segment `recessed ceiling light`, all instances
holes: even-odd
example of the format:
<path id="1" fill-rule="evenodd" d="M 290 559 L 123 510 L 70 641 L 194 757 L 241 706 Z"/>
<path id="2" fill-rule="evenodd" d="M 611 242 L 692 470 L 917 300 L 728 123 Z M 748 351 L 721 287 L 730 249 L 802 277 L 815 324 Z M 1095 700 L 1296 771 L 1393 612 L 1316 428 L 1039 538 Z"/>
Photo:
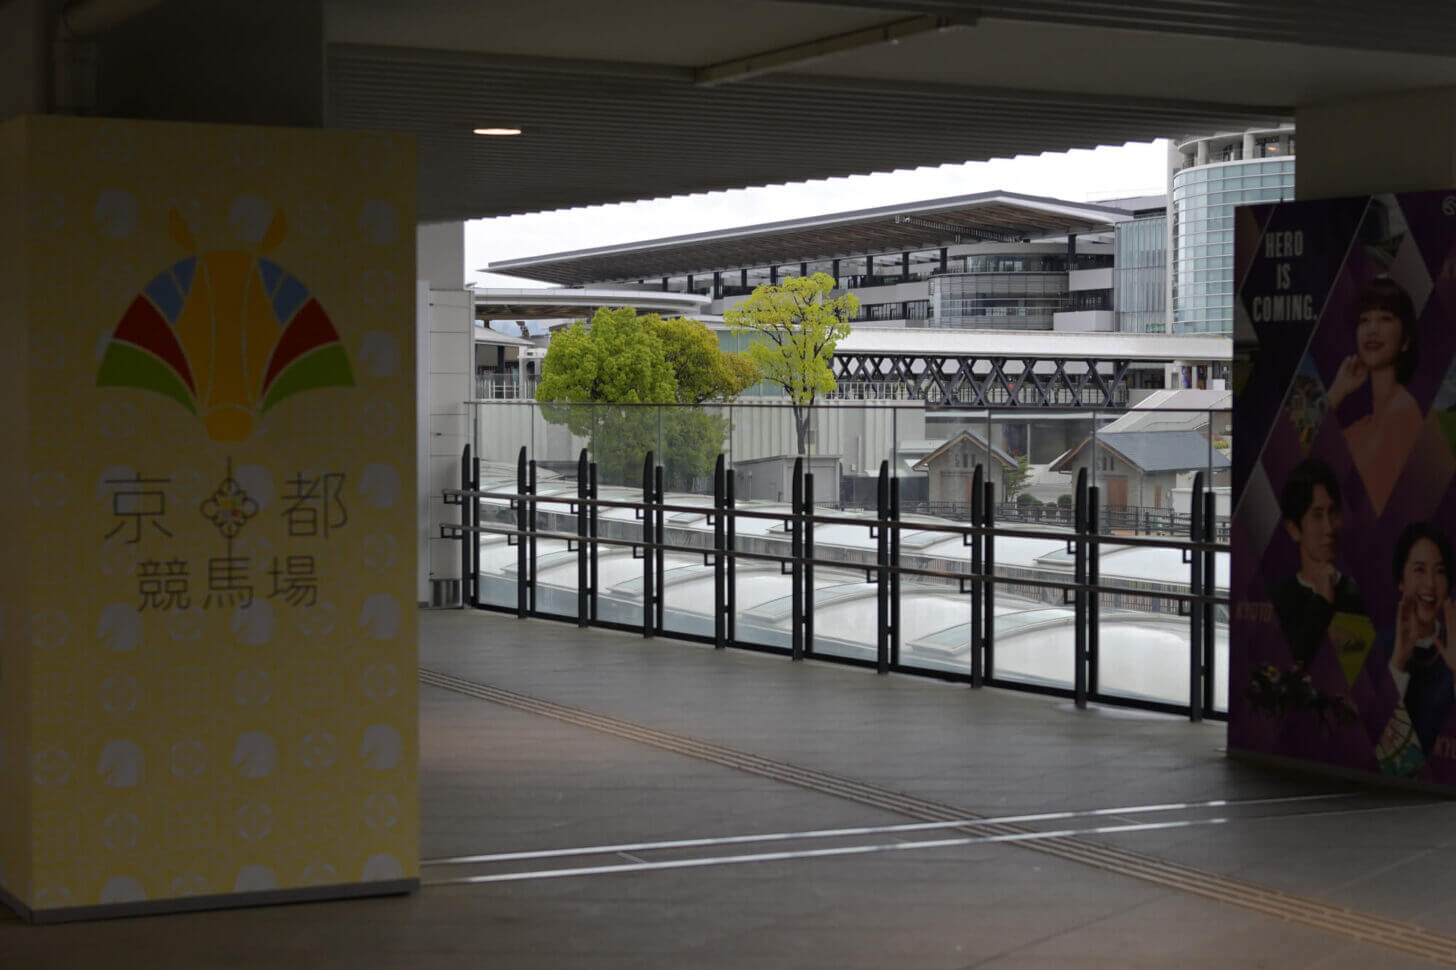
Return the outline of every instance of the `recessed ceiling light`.
<path id="1" fill-rule="evenodd" d="M 491 136 L 513 136 L 522 134 L 521 129 L 504 127 L 488 127 L 474 129 L 474 133 L 478 135 Z"/>

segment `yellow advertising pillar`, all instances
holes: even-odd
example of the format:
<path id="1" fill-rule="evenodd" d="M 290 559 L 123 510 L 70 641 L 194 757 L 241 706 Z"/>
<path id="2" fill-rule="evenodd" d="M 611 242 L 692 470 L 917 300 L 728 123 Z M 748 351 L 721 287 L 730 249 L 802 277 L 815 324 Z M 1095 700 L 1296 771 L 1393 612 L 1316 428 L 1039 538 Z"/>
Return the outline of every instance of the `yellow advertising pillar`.
<path id="1" fill-rule="evenodd" d="M 31 116 L 0 126 L 0 508 L 5 538 L 0 584 L 0 889 L 7 903 L 35 921 L 409 890 L 418 880 L 415 572 L 414 149 L 404 136 Z"/>

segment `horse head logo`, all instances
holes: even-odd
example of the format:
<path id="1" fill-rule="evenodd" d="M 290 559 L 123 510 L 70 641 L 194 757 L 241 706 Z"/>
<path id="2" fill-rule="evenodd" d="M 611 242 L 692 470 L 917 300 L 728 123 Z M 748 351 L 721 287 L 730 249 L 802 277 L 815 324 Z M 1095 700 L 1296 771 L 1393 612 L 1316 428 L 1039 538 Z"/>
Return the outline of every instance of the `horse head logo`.
<path id="1" fill-rule="evenodd" d="M 167 217 L 169 234 L 187 255 L 154 277 L 130 303 L 108 343 L 97 378 L 98 386 L 136 387 L 166 396 L 202 419 L 211 440 L 238 441 L 248 439 L 262 415 L 285 399 L 303 391 L 354 384 L 350 363 L 337 331 L 320 304 L 300 280 L 266 257 L 283 242 L 288 230 L 282 210 L 276 211 L 253 252 L 235 250 L 200 251 L 193 234 L 175 208 Z"/>

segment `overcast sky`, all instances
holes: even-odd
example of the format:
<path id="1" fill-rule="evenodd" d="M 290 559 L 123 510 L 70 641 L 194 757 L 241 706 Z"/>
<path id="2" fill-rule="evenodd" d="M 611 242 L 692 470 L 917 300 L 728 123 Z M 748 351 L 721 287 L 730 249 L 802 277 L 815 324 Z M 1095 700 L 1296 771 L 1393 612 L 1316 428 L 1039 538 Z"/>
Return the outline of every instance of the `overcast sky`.
<path id="1" fill-rule="evenodd" d="M 898 203 L 932 199 L 997 189 L 1080 202 L 1166 192 L 1167 142 L 1163 141 L 1076 151 L 850 177 L 473 221 L 466 226 L 466 263 L 470 278 L 482 285 L 525 286 L 542 284 L 477 271 L 481 266 L 494 261 Z"/>

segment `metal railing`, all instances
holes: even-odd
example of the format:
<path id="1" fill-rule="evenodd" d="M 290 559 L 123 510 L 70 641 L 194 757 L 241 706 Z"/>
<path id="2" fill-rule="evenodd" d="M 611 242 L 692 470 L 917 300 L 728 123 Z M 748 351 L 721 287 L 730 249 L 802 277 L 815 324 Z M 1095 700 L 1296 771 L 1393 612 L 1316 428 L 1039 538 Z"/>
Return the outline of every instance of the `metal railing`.
<path id="1" fill-rule="evenodd" d="M 1192 514 L 1161 507 L 1117 506 L 1103 505 L 1099 513 L 1108 535 L 1187 535 L 1192 525 Z M 1074 527 L 1075 505 L 1023 504 L 1015 502 L 1001 502 L 997 514 L 998 521 Z M 904 512 L 930 515 L 956 520 L 968 520 L 973 511 L 968 503 L 919 501 L 905 503 Z M 1226 516 L 1216 516 L 1214 520 L 1214 535 L 1217 540 L 1227 542 L 1230 536 L 1230 519 Z"/>
<path id="2" fill-rule="evenodd" d="M 1229 549 L 1215 541 L 1215 497 L 1196 475 L 1186 539 L 1114 535 L 1102 531 L 1098 487 L 1088 485 L 1085 468 L 1077 477 L 1071 531 L 1009 527 L 997 520 L 1000 507 L 980 465 L 974 468 L 970 522 L 904 520 L 898 478 L 881 462 L 873 518 L 816 509 L 813 477 L 800 457 L 794 463 L 791 500 L 786 509 L 740 505 L 735 496 L 735 478 L 720 453 L 715 465 L 711 506 L 669 501 L 664 488 L 664 468 L 649 451 L 643 460 L 640 498 L 612 499 L 600 495 L 597 466 L 583 448 L 576 464 L 575 493 L 541 490 L 537 463 L 522 445 L 517 457 L 514 489 L 482 488 L 481 464 L 465 446 L 458 489 L 444 490 L 444 502 L 460 507 L 460 522 L 441 525 L 441 536 L 461 540 L 462 606 L 547 618 L 714 644 L 872 667 L 880 673 L 897 672 L 1068 697 L 1081 709 L 1090 702 L 1176 713 L 1196 721 L 1227 716 L 1215 708 L 1215 625 L 1229 604 L 1215 584 L 1215 556 Z M 1105 597 L 1148 598 L 1149 584 L 1101 578 L 1103 545 L 1178 550 L 1188 570 L 1187 586 L 1165 584 L 1155 596 L 1188 620 L 1188 677 L 1186 702 L 1166 702 L 1106 691 L 1101 688 L 1101 615 Z M 1068 688 L 997 676 L 996 594 L 1007 589 L 1051 593 L 1073 608 L 1074 646 Z M 944 584 L 969 601 L 969 657 L 964 669 L 948 670 L 919 664 L 902 656 L 902 579 Z M 873 660 L 817 652 L 815 568 L 860 571 L 875 590 L 877 621 Z M 790 578 L 790 632 L 788 648 L 740 636 L 737 574 L 740 564 L 769 564 Z M 665 563 L 667 554 L 698 557 L 712 570 L 712 636 L 667 628 Z M 639 624 L 614 619 L 604 611 L 600 572 L 602 552 L 626 549 L 641 562 Z M 996 566 L 999 539 L 1051 539 L 1064 546 L 1073 563 L 1070 578 Z M 539 582 L 541 541 L 561 544 L 576 566 L 574 614 L 543 604 Z M 501 535 L 514 550 L 514 608 L 482 599 L 481 539 Z M 873 556 L 830 558 L 816 544 L 816 529 L 837 526 L 868 528 L 875 543 Z M 968 554 L 964 561 L 918 556 L 901 542 L 905 532 L 959 537 Z M 669 533 L 669 516 L 705 516 L 712 534 Z M 740 536 L 739 523 L 770 519 L 782 534 L 767 542 L 761 529 Z M 506 519 L 487 519 L 485 508 L 506 512 Z M 631 520 L 601 513 L 630 509 Z"/>
<path id="3" fill-rule="evenodd" d="M 533 400 L 539 381 L 534 378 L 511 373 L 489 373 L 478 374 L 476 380 L 476 399 L 484 401 L 495 400 Z"/>

